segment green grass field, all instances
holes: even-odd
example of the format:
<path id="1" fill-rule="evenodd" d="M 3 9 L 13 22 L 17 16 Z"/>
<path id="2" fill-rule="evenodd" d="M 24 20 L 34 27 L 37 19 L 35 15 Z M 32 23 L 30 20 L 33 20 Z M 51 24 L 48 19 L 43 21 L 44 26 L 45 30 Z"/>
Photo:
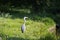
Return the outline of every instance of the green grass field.
<path id="1" fill-rule="evenodd" d="M 51 19 L 52 15 L 55 16 L 52 14 L 53 15 L 49 14 L 43 14 L 45 13 L 37 15 L 35 14 L 28 14 L 24 13 L 26 14 L 22 13 L 14 13 L 8 14 L 8 13 L 4 15 L 2 13 L 0 16 L 0 38 L 1 36 L 3 40 L 57 40 L 56 37 L 55 33 L 49 32 L 48 29 L 52 27 L 55 27 L 56 23 L 54 21 L 52 17 Z M 22 25 L 24 21 L 23 18 L 25 16 L 29 17 L 26 22 L 26 29 L 25 33 L 22 33 L 21 30 L 21 25 Z M 50 18 L 50 16 L 51 16 L 51 17 Z M 53 31 L 53 30 L 52 29 L 52 31 Z"/>

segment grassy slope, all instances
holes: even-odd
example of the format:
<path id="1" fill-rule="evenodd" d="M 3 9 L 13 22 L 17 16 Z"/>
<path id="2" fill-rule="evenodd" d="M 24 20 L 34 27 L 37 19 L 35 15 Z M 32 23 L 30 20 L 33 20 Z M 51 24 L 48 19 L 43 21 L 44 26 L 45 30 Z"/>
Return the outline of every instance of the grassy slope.
<path id="1" fill-rule="evenodd" d="M 53 35 L 48 32 L 48 30 L 47 30 L 48 28 L 53 27 L 55 26 L 55 23 L 54 20 L 51 18 L 50 17 L 32 16 L 32 13 L 31 16 L 29 15 L 28 16 L 31 17 L 29 19 L 28 18 L 26 23 L 26 30 L 25 33 L 23 33 L 21 32 L 21 26 L 23 24 L 23 18 L 15 18 L 15 19 L 10 18 L 8 14 L 7 18 L 6 17 L 0 17 L 0 35 L 3 38 L 3 40 L 7 39 L 7 40 L 11 40 L 12 39 L 12 40 L 20 40 L 20 39 L 23 39 L 23 40 L 26 39 L 27 40 L 27 39 L 31 39 L 32 40 L 32 39 L 36 39 L 37 40 L 37 39 L 40 39 L 40 40 L 55 40 L 55 35 Z M 32 20 L 32 19 L 36 19 L 36 20 Z M 39 20 L 37 20 L 38 18 Z M 31 18 L 33 18 L 31 19 Z M 44 16 L 44 15 L 43 15 Z"/>

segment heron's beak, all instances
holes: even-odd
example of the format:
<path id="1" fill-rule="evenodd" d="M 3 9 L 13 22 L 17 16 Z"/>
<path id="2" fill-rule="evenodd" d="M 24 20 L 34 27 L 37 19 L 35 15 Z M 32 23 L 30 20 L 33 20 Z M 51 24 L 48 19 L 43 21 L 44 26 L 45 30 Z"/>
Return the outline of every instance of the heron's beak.
<path id="1" fill-rule="evenodd" d="M 26 18 L 28 18 L 27 16 Z"/>
<path id="2" fill-rule="evenodd" d="M 28 18 L 29 17 L 24 17 L 24 20 Z"/>

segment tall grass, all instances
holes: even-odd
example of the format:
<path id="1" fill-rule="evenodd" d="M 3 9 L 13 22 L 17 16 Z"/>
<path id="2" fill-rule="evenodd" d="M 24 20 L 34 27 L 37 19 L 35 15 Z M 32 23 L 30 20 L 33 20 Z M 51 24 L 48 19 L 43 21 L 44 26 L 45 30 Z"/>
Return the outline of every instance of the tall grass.
<path id="1" fill-rule="evenodd" d="M 54 27 L 55 26 L 55 23 L 54 20 L 51 18 L 50 17 L 40 17 L 36 15 L 35 17 L 34 16 L 32 16 L 32 14 L 29 17 L 32 16 L 31 18 L 27 19 L 27 22 L 26 22 L 26 30 L 25 33 L 23 33 L 21 32 L 21 26 L 23 24 L 24 21 L 23 21 L 23 18 L 15 18 L 15 19 L 13 19 L 11 18 L 13 15 L 11 15 L 7 13 L 7 14 L 4 15 L 3 14 L 0 16 L 0 35 L 3 38 L 3 40 L 28 40 L 29 39 L 29 40 L 33 40 L 34 39 L 34 40 L 57 40 L 55 39 L 56 38 L 55 35 L 49 34 L 49 33 L 47 29 L 49 29 L 50 27 Z M 39 20 L 37 20 L 38 18 Z M 19 15 L 19 14 L 18 14 Z M 32 18 L 32 19 L 31 19 Z M 35 20 L 36 19 L 36 20 Z"/>

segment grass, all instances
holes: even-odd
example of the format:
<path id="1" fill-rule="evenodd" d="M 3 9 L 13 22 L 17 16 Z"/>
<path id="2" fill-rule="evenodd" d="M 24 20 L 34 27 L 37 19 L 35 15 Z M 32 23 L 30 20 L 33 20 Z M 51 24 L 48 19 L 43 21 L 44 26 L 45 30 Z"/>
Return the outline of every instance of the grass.
<path id="1" fill-rule="evenodd" d="M 48 17 L 47 14 L 39 14 L 39 15 L 36 15 L 36 14 L 21 14 L 21 13 L 18 14 L 18 13 L 16 13 L 14 14 L 14 13 L 13 14 L 12 13 L 11 14 L 9 14 L 8 13 L 4 15 L 3 13 L 0 17 L 0 36 L 2 37 L 3 40 L 33 40 L 34 39 L 34 40 L 56 40 L 56 35 L 55 34 L 48 31 L 47 29 L 49 29 L 50 27 L 55 27 L 55 23 L 54 20 L 50 17 L 49 16 L 52 16 L 51 14 L 48 14 Z M 27 16 L 30 17 L 27 19 L 27 22 L 26 22 L 26 30 L 25 33 L 23 33 L 21 32 L 21 26 L 23 24 L 24 21 L 23 21 L 23 16 Z M 12 17 L 14 17 L 13 19 Z M 24 15 L 22 16 L 22 15 Z M 54 15 L 53 15 L 54 16 Z"/>

